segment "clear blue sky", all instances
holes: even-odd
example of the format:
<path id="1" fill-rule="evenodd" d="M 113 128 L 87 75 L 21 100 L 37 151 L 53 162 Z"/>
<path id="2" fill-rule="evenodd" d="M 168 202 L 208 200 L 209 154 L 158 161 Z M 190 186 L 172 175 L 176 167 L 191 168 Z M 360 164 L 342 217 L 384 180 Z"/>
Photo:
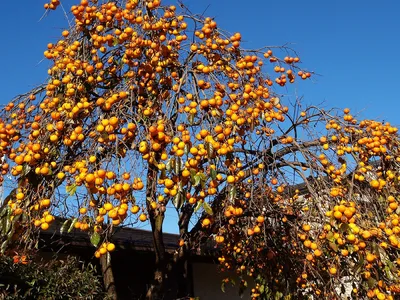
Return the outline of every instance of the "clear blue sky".
<path id="1" fill-rule="evenodd" d="M 399 126 L 400 120 L 397 115 L 400 107 L 398 93 L 400 77 L 400 60 L 398 56 L 400 52 L 400 20 L 398 16 L 400 9 L 400 0 L 371 1 L 347 1 L 343 0 L 329 1 L 314 0 L 300 1 L 296 0 L 276 1 L 254 0 L 241 1 L 233 0 L 188 0 L 184 1 L 193 12 L 200 13 L 207 9 L 206 15 L 214 17 L 220 27 L 230 32 L 240 31 L 247 48 L 256 48 L 267 45 L 279 45 L 290 43 L 297 50 L 305 66 L 321 75 L 296 86 L 298 95 L 303 96 L 306 103 L 318 104 L 324 102 L 325 107 L 348 107 L 365 117 L 388 121 Z M 47 43 L 56 41 L 67 23 L 60 8 L 39 22 L 44 12 L 43 5 L 45 0 L 34 0 L 16 4 L 12 1 L 5 1 L 2 6 L 3 11 L 0 23 L 2 41 L 1 54 L 3 68 L 0 84 L 2 91 L 1 104 L 6 104 L 13 96 L 27 91 L 45 79 L 48 65 L 46 61 L 41 62 Z M 66 10 L 78 0 L 63 0 Z M 172 227 L 168 227 L 166 231 L 175 231 Z"/>
<path id="2" fill-rule="evenodd" d="M 398 105 L 398 85 L 400 77 L 400 60 L 397 56 L 400 51 L 400 19 L 398 15 L 400 8 L 400 2 L 396 0 L 374 1 L 346 1 L 342 0 L 332 1 L 309 0 L 305 1 L 289 0 L 283 2 L 255 0 L 242 1 L 232 0 L 186 0 L 185 2 L 193 12 L 200 13 L 207 9 L 207 15 L 214 16 L 220 26 L 230 32 L 241 31 L 246 48 L 254 48 L 266 45 L 280 45 L 290 42 L 299 53 L 306 67 L 322 75 L 310 82 L 298 85 L 297 94 L 304 96 L 304 102 L 316 104 L 323 102 L 326 107 L 349 107 L 355 111 L 361 111 L 364 117 L 384 119 L 400 125 L 397 117 Z M 1 53 L 3 69 L 1 76 L 2 97 L 0 103 L 5 103 L 15 95 L 26 91 L 46 78 L 47 62 L 41 62 L 47 43 L 55 41 L 66 24 L 61 10 L 52 13 L 46 18 L 38 22 L 44 12 L 43 6 L 44 0 L 25 1 L 17 10 L 13 1 L 6 1 L 3 5 L 3 13 L 0 21 L 2 41 Z M 63 0 L 64 5 L 67 10 L 77 0 Z M 167 0 L 172 4 L 174 0 Z"/>

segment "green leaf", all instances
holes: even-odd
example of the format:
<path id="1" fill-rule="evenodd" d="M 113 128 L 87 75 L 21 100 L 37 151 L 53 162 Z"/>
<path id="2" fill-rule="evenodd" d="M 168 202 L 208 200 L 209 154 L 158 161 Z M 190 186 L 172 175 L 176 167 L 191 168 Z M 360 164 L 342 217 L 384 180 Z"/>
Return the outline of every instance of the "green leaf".
<path id="1" fill-rule="evenodd" d="M 372 245 L 372 251 L 375 255 L 380 256 L 380 253 L 379 248 L 377 243 L 373 242 Z"/>
<path id="2" fill-rule="evenodd" d="M 189 114 L 188 120 L 190 125 L 192 125 L 194 121 L 194 114 Z"/>
<path id="3" fill-rule="evenodd" d="M 338 251 L 338 247 L 335 243 L 331 242 L 329 242 L 329 246 L 333 251 L 337 252 Z"/>
<path id="4" fill-rule="evenodd" d="M 73 196 L 76 192 L 77 188 L 76 184 L 70 184 L 72 185 L 67 185 L 66 188 L 66 192 L 71 196 Z"/>
<path id="5" fill-rule="evenodd" d="M 99 234 L 96 232 L 95 232 L 91 235 L 90 239 L 91 243 L 96 247 L 97 247 L 99 243 L 101 238 Z"/>
<path id="6" fill-rule="evenodd" d="M 63 232 L 69 228 L 71 221 L 69 218 L 68 220 L 64 221 L 64 222 L 61 227 L 60 229 L 60 233 L 63 234 Z"/>
<path id="7" fill-rule="evenodd" d="M 194 176 L 194 181 L 193 186 L 195 187 L 199 185 L 201 181 L 201 178 L 199 174 L 198 174 Z"/>
<path id="8" fill-rule="evenodd" d="M 341 233 L 348 232 L 350 229 L 349 225 L 345 223 L 342 223 L 339 228 L 339 232 Z"/>
<path id="9" fill-rule="evenodd" d="M 202 188 L 205 188 L 205 185 L 207 181 L 207 177 L 204 173 L 200 173 L 199 175 L 200 177 L 200 181 Z"/>
<path id="10" fill-rule="evenodd" d="M 259 289 L 257 290 L 261 293 L 259 294 L 263 294 L 265 290 L 265 286 L 264 285 L 260 285 Z"/>
<path id="11" fill-rule="evenodd" d="M 206 213 L 210 215 L 213 215 L 213 211 L 211 207 L 207 202 L 203 202 L 203 207 Z"/>
<path id="12" fill-rule="evenodd" d="M 182 192 L 178 192 L 175 196 L 172 201 L 173 205 L 178 209 L 180 209 L 182 206 L 184 202 L 184 197 Z"/>
<path id="13" fill-rule="evenodd" d="M 15 232 L 15 228 L 13 227 L 11 227 L 7 234 L 7 238 L 10 242 Z"/>
<path id="14" fill-rule="evenodd" d="M 275 295 L 275 300 L 277 300 L 282 299 L 283 295 L 281 292 L 276 292 Z"/>
<path id="15" fill-rule="evenodd" d="M 176 175 L 180 174 L 182 165 L 182 161 L 181 158 L 177 158 L 175 161 L 175 165 L 174 168 L 175 174 L 178 174 Z"/>
<path id="16" fill-rule="evenodd" d="M 229 192 L 229 199 L 232 203 L 236 197 L 237 191 L 236 192 L 236 188 L 235 186 L 231 186 Z"/>
<path id="17" fill-rule="evenodd" d="M 224 294 L 225 292 L 225 281 L 222 281 L 221 288 L 221 290 Z"/>
<path id="18" fill-rule="evenodd" d="M 398 207 L 395 212 L 396 214 L 400 214 L 400 207 Z"/>
<path id="19" fill-rule="evenodd" d="M 188 171 L 190 171 L 191 183 L 193 186 L 195 182 L 195 176 L 197 175 L 197 171 L 194 169 L 192 168 Z"/>
<path id="20" fill-rule="evenodd" d="M 194 176 L 198 175 L 197 174 L 197 171 L 195 169 L 191 168 L 190 168 L 189 172 L 190 170 L 190 175 L 193 180 Z"/>
<path id="21" fill-rule="evenodd" d="M 354 275 L 355 274 L 357 274 L 363 269 L 364 265 L 364 257 L 363 255 L 359 255 L 359 258 L 357 263 L 353 268 Z"/>
<path id="22" fill-rule="evenodd" d="M 207 181 L 207 177 L 206 174 L 202 173 L 199 173 L 199 177 L 200 176 L 202 181 Z"/>
<path id="23" fill-rule="evenodd" d="M 182 195 L 185 195 L 186 194 L 186 190 L 184 188 L 183 183 L 184 182 L 180 181 L 178 183 L 178 191 L 182 193 Z"/>
<path id="24" fill-rule="evenodd" d="M 199 201 L 196 203 L 196 206 L 194 210 L 194 212 L 196 212 L 203 206 L 203 202 Z"/>
<path id="25" fill-rule="evenodd" d="M 10 217 L 6 216 L 3 220 L 2 228 L 3 234 L 7 234 L 9 233 L 11 229 L 12 223 L 10 219 Z"/>
<path id="26" fill-rule="evenodd" d="M 397 268 L 395 266 L 390 260 L 391 259 L 387 259 L 385 263 L 386 263 L 392 273 L 396 273 L 397 272 Z"/>
<path id="27" fill-rule="evenodd" d="M 0 214 L 0 218 L 2 218 L 7 215 L 8 215 L 8 209 L 7 211 L 8 206 L 6 207 L 0 208 L 1 209 Z"/>
<path id="28" fill-rule="evenodd" d="M 385 272 L 387 277 L 388 277 L 389 280 L 394 280 L 394 277 L 388 266 L 385 266 L 384 269 Z"/>
<path id="29" fill-rule="evenodd" d="M 167 175 L 166 177 L 167 173 L 166 174 L 167 170 L 166 169 L 162 169 L 160 175 L 160 179 L 166 179 Z"/>
<path id="30" fill-rule="evenodd" d="M 28 164 L 24 164 L 23 167 L 21 176 L 24 176 L 28 174 L 31 169 L 31 168 Z"/>
<path id="31" fill-rule="evenodd" d="M 69 233 L 73 230 L 74 226 L 78 220 L 79 219 L 75 218 L 72 220 L 72 222 L 68 230 L 68 234 Z"/>
<path id="32" fill-rule="evenodd" d="M 166 165 L 166 168 L 169 173 L 170 171 L 175 169 L 175 158 L 173 157 L 169 159 Z"/>
<path id="33" fill-rule="evenodd" d="M 208 158 L 212 158 L 214 154 L 214 148 L 212 144 L 212 143 L 207 142 L 206 141 L 205 146 L 207 153 Z"/>
<path id="34" fill-rule="evenodd" d="M 4 253 L 7 248 L 9 242 L 10 241 L 6 240 L 1 244 L 0 251 L 0 253 L 4 254 Z"/>
<path id="35" fill-rule="evenodd" d="M 210 176 L 212 180 L 215 180 L 217 176 L 217 171 L 215 169 L 211 169 L 210 172 Z"/>
<path id="36" fill-rule="evenodd" d="M 190 150 L 190 145 L 189 144 L 185 144 L 184 148 L 184 152 L 187 156 L 189 154 Z"/>
<path id="37" fill-rule="evenodd" d="M 331 242 L 334 242 L 335 240 L 333 232 L 329 231 L 326 236 L 326 239 Z"/>
<path id="38" fill-rule="evenodd" d="M 377 247 L 378 249 L 378 253 L 380 257 L 381 261 L 389 261 L 389 258 L 385 250 L 379 245 Z"/>
<path id="39" fill-rule="evenodd" d="M 375 287 L 376 285 L 376 280 L 371 277 L 369 277 L 367 282 L 368 286 L 370 289 Z"/>

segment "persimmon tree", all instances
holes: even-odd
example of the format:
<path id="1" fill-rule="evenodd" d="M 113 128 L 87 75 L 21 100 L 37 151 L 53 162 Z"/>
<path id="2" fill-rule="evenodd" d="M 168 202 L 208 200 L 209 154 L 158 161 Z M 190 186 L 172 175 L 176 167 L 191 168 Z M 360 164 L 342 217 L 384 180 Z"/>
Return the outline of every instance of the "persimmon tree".
<path id="1" fill-rule="evenodd" d="M 399 170 L 397 127 L 371 120 L 355 121 L 346 108 L 341 118 L 320 112 L 317 122 L 324 122 L 327 130 L 316 139 L 302 142 L 298 139 L 272 153 L 258 153 L 264 160 L 248 174 L 248 180 L 236 185 L 237 194 L 234 201 L 228 198 L 212 205 L 214 215 L 212 224 L 208 225 L 208 216 L 203 216 L 203 227 L 207 224 L 215 235 L 215 242 L 221 244 L 219 259 L 221 270 L 232 270 L 240 275 L 242 288 L 248 285 L 248 275 L 256 279 L 251 291 L 253 298 L 307 298 L 311 295 L 330 299 L 359 298 L 395 299 L 399 292 L 398 192 Z M 299 175 L 303 183 L 297 184 L 289 177 L 288 166 Z M 209 237 L 196 229 L 192 233 L 195 240 L 204 240 Z M 231 281 L 228 276 L 223 284 L 227 284 Z M 304 175 L 307 169 L 309 176 Z"/>
<path id="2" fill-rule="evenodd" d="M 242 277 L 241 288 L 245 287 L 248 276 L 255 278 L 251 292 L 252 298 L 306 297 L 310 294 L 341 298 L 341 288 L 350 286 L 354 295 L 393 299 L 398 289 L 397 256 L 399 227 L 397 210 L 398 176 L 398 142 L 397 129 L 388 124 L 368 120 L 358 121 L 346 110 L 342 113 L 305 106 L 280 95 L 287 94 L 291 83 L 308 79 L 312 74 L 304 70 L 296 53 L 288 47 L 272 47 L 250 50 L 242 48 L 240 33 L 229 34 L 218 28 L 216 20 L 158 1 L 82 1 L 70 9 L 71 26 L 62 32 L 60 40 L 49 44 L 44 54 L 49 61 L 48 82 L 12 100 L 0 114 L 0 144 L 3 189 L 7 192 L 2 211 L 2 251 L 17 241 L 34 244 L 38 231 L 48 229 L 56 216 L 68 219 L 60 230 L 86 230 L 95 246 L 94 253 L 104 265 L 110 262 L 109 252 L 113 252 L 112 234 L 118 226 L 138 226 L 144 222 L 150 222 L 155 254 L 155 274 L 147 294 L 147 299 L 158 299 L 163 295 L 169 271 L 179 269 L 180 282 L 187 280 L 185 265 L 190 254 L 213 246 L 222 270 L 232 270 Z M 167 209 L 177 211 L 180 240 L 174 258 L 167 257 L 163 241 L 163 225 Z M 193 294 L 182 283 L 176 298 Z M 60 2 L 53 0 L 44 7 L 49 10 L 56 9 Z M 113 279 L 108 271 L 105 281 Z"/>

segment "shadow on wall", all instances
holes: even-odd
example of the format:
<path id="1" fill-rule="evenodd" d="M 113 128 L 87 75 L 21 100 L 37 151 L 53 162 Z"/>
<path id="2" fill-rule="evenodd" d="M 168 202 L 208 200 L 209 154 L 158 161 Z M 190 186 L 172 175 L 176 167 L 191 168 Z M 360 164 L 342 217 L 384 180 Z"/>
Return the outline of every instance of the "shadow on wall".
<path id="1" fill-rule="evenodd" d="M 233 286 L 229 283 L 225 285 L 225 292 L 222 292 L 221 287 L 222 280 L 227 277 L 233 274 L 226 272 L 222 273 L 218 271 L 216 264 L 204 263 L 199 263 L 195 262 L 192 264 L 193 272 L 193 276 L 194 292 L 196 297 L 199 297 L 200 300 L 224 300 L 249 299 L 249 294 L 252 287 L 250 278 L 248 280 L 249 286 L 242 297 L 239 296 L 239 285 L 238 287 L 239 279 L 235 276 L 233 276 L 237 285 Z"/>

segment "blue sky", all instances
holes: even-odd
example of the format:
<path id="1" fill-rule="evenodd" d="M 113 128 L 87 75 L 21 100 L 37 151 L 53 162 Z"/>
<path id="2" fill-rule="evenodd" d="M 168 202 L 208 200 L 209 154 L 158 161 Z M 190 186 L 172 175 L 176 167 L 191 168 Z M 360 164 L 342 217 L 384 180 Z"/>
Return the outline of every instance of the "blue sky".
<path id="1" fill-rule="evenodd" d="M 353 112 L 359 112 L 362 117 L 388 121 L 399 126 L 400 122 L 397 116 L 399 106 L 398 91 L 400 76 L 400 60 L 397 56 L 400 51 L 400 19 L 398 15 L 400 8 L 400 2 L 396 0 L 374 1 L 369 0 L 361 1 L 326 1 L 314 0 L 300 1 L 296 0 L 276 1 L 250 0 L 245 1 L 229 0 L 185 0 L 186 5 L 195 13 L 201 13 L 206 9 L 206 15 L 214 17 L 220 27 L 230 32 L 241 32 L 245 48 L 256 48 L 267 45 L 282 45 L 288 42 L 297 51 L 305 67 L 319 74 L 310 81 L 295 85 L 297 96 L 303 96 L 304 103 L 315 104 L 323 103 L 324 107 L 351 108 Z M 42 60 L 47 43 L 56 41 L 67 24 L 61 9 L 40 20 L 44 12 L 43 6 L 44 0 L 23 1 L 17 9 L 14 1 L 5 1 L 2 6 L 3 12 L 0 22 L 2 41 L 1 54 L 3 69 L 1 76 L 2 95 L 0 104 L 5 104 L 15 95 L 25 92 L 46 79 L 48 62 Z M 64 7 L 68 10 L 75 0 L 63 0 Z M 172 227 L 168 227 L 166 231 L 175 231 Z M 172 4 L 175 0 L 168 0 Z"/>
<path id="2" fill-rule="evenodd" d="M 399 78 L 400 60 L 396 57 L 400 51 L 400 19 L 398 15 L 400 8 L 400 2 L 395 0 L 387 0 L 379 2 L 369 0 L 363 1 L 329 1 L 309 0 L 305 1 L 289 0 L 284 2 L 253 0 L 244 1 L 230 0 L 186 0 L 185 2 L 193 12 L 200 13 L 206 10 L 206 15 L 214 16 L 220 26 L 230 32 L 241 31 L 246 48 L 255 48 L 266 45 L 279 45 L 290 43 L 298 52 L 306 67 L 320 74 L 311 81 L 296 85 L 297 94 L 304 97 L 306 103 L 319 104 L 323 102 L 325 107 L 349 107 L 355 112 L 360 112 L 363 117 L 383 119 L 398 125 L 397 110 L 398 106 L 397 89 Z M 0 51 L 2 59 L 3 71 L 1 77 L 2 96 L 0 103 L 5 103 L 15 95 L 26 91 L 43 81 L 46 77 L 47 62 L 41 62 L 47 43 L 55 41 L 66 24 L 61 10 L 54 12 L 39 22 L 44 12 L 43 5 L 45 0 L 24 1 L 22 8 L 16 9 L 13 1 L 5 1 L 1 21 L 3 44 Z M 77 2 L 74 0 L 63 0 L 66 9 Z M 167 0 L 172 4 L 174 0 Z"/>

